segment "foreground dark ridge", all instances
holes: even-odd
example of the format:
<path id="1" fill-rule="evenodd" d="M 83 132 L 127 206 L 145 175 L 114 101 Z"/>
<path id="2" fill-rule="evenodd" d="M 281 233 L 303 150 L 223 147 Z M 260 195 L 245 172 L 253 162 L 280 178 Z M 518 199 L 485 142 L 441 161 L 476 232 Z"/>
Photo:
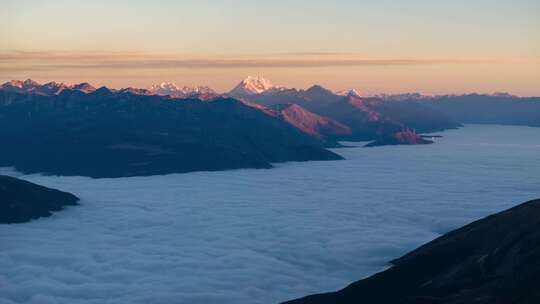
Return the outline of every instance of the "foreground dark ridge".
<path id="1" fill-rule="evenodd" d="M 394 267 L 363 280 L 358 281 L 337 292 L 313 295 L 287 302 L 289 304 L 402 303 L 419 303 L 456 304 L 460 303 L 493 304 L 521 303 L 526 304 L 540 303 L 540 200 L 534 200 L 477 221 L 442 236 L 393 261 Z"/>
<path id="2" fill-rule="evenodd" d="M 0 224 L 13 223 L 20 223 L 25 222 L 42 217 L 46 217 L 52 215 L 51 211 L 57 211 L 61 210 L 66 206 L 72 206 L 77 205 L 78 198 L 72 194 L 53 189 L 47 188 L 36 184 L 12 177 L 0 175 Z"/>

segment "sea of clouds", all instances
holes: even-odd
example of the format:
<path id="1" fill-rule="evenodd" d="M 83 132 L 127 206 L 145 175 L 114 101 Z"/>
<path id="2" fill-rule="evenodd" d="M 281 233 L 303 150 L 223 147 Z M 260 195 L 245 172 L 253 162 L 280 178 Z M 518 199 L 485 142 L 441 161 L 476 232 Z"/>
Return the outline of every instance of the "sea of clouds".
<path id="1" fill-rule="evenodd" d="M 29 223 L 0 226 L 0 303 L 274 303 L 312 293 L 334 290 L 387 267 L 388 261 L 452 229 L 489 214 L 540 196 L 540 128 L 489 126 L 468 126 L 462 129 L 445 132 L 435 145 L 336 149 L 347 160 L 280 164 L 271 170 L 242 170 L 112 179 L 24 175 L 5 168 L 0 172 L 24 178 L 34 182 L 74 193 L 81 198 L 81 205 Z"/>

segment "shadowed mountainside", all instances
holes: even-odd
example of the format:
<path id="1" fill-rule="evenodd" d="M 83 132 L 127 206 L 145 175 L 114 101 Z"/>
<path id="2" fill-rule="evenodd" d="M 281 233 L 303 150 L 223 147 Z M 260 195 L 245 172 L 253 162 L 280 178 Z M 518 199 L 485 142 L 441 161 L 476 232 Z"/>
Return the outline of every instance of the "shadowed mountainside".
<path id="1" fill-rule="evenodd" d="M 474 222 L 444 235 L 393 261 L 393 267 L 387 270 L 351 284 L 340 291 L 314 295 L 287 302 L 289 304 L 317 304 L 378 303 L 459 304 L 463 303 L 490 304 L 520 303 L 527 304 L 540 303 L 540 200 L 534 200 Z"/>
<path id="2" fill-rule="evenodd" d="M 66 206 L 72 206 L 77 205 L 78 198 L 70 193 L 48 188 L 19 179 L 7 176 L 0 175 L 0 224 L 13 223 L 20 223 L 25 222 L 42 217 L 46 217 L 52 215 L 51 211 L 57 211 L 61 210 Z"/>
<path id="3" fill-rule="evenodd" d="M 270 168 L 272 162 L 342 159 L 338 155 L 325 149 L 322 141 L 308 135 L 281 120 L 233 99 L 218 98 L 210 102 L 186 99 L 180 100 L 162 96 L 137 95 L 130 92 L 114 92 L 104 87 L 89 93 L 84 93 L 77 90 L 65 89 L 54 95 L 23 94 L 0 89 L 0 141 L 3 147 L 0 156 L 0 166 L 14 166 L 18 170 L 28 173 L 41 172 L 48 174 L 71 175 L 81 175 L 95 177 L 116 177 L 244 168 Z"/>

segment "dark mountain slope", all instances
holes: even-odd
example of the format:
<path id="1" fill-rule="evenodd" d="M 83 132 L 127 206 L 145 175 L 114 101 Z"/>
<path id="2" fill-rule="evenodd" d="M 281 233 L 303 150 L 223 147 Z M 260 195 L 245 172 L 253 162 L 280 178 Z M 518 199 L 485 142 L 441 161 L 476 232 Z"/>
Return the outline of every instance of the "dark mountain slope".
<path id="1" fill-rule="evenodd" d="M 363 280 L 358 281 L 337 292 L 315 295 L 288 302 L 292 304 L 309 303 L 330 303 L 334 304 L 357 303 L 415 303 L 458 304 L 463 303 L 492 304 L 522 303 L 527 304 L 540 303 L 540 200 L 534 200 L 485 218 L 448 233 L 391 262 L 396 266 Z"/>
<path id="2" fill-rule="evenodd" d="M 351 135 L 352 131 L 350 128 L 332 119 L 318 115 L 305 109 L 297 104 L 280 104 L 269 107 L 276 112 L 277 116 L 304 132 L 320 139 L 330 139 L 342 138 Z"/>
<path id="3" fill-rule="evenodd" d="M 322 113 L 350 127 L 352 131 L 351 137 L 345 139 L 358 140 L 373 140 L 396 133 L 405 129 L 405 125 L 380 112 L 375 109 L 375 105 L 378 101 L 360 99 L 360 98 L 349 96 L 341 99 L 319 110 Z"/>
<path id="4" fill-rule="evenodd" d="M 296 104 L 311 111 L 324 116 L 325 115 L 318 112 L 329 105 L 342 99 L 344 97 L 335 94 L 329 90 L 317 85 L 316 85 L 306 90 L 288 89 L 276 91 L 271 91 L 260 94 L 255 94 L 245 97 L 248 100 L 268 106 L 280 104 Z"/>
<path id="5" fill-rule="evenodd" d="M 172 99 L 160 96 L 147 96 L 111 91 L 106 88 L 100 88 L 89 94 L 67 89 L 57 95 L 45 96 L 0 91 L 0 140 L 3 148 L 0 154 L 0 166 L 13 166 L 24 172 L 40 172 L 63 175 L 82 175 L 96 177 L 111 177 L 162 174 L 206 170 L 217 170 L 241 168 L 269 168 L 273 162 L 341 159 L 338 155 L 323 148 L 323 142 L 307 135 L 277 118 L 273 117 L 233 99 L 217 99 L 211 102 Z"/>
<path id="6" fill-rule="evenodd" d="M 4 223 L 17 223 L 26 222 L 37 218 L 50 216 L 52 211 L 58 211 L 64 208 L 64 206 L 70 206 L 77 205 L 78 198 L 72 194 L 48 188 L 19 179 L 7 176 L 0 175 L 0 224 Z"/>

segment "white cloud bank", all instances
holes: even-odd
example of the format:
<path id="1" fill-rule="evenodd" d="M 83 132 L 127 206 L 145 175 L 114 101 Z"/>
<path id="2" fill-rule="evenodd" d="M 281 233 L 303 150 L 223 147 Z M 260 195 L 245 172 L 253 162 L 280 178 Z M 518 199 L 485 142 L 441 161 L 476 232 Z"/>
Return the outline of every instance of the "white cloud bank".
<path id="1" fill-rule="evenodd" d="M 333 162 L 290 163 L 271 170 L 251 170 L 115 179 L 94 179 L 75 177 L 22 176 L 32 181 L 75 193 L 82 198 L 82 205 L 30 223 L 0 226 L 0 303 L 191 303 L 272 303 L 313 293 L 341 288 L 352 281 L 384 268 L 387 261 L 444 232 L 475 219 L 540 195 L 540 129 L 516 127 L 471 126 L 461 130 L 450 131 L 435 145 L 407 147 L 351 148 L 337 150 L 348 160 Z"/>

